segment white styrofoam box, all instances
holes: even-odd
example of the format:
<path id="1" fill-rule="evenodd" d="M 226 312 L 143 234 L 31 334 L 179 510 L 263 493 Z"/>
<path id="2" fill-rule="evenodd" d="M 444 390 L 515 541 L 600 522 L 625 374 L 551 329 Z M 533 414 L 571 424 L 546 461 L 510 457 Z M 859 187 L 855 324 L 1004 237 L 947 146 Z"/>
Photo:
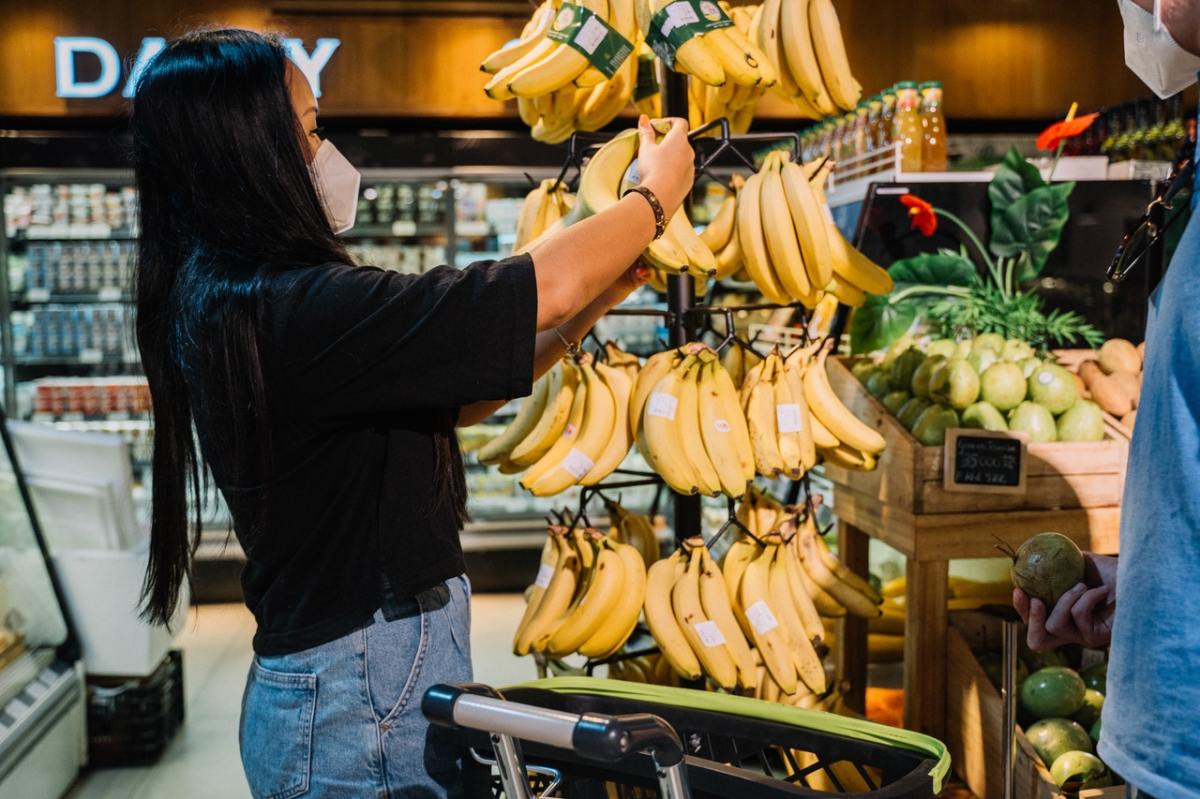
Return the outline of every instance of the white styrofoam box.
<path id="1" fill-rule="evenodd" d="M 1058 182 L 1074 180 L 1109 180 L 1108 157 L 1102 156 L 1065 156 L 1060 159 L 1051 178 L 1049 171 L 1053 163 L 1053 157 L 1044 158 L 1033 161 L 1038 167 L 1044 179 Z"/>
<path id="2" fill-rule="evenodd" d="M 142 677 L 150 675 L 162 661 L 185 620 L 190 598 L 185 584 L 181 589 L 180 602 L 170 629 L 151 625 L 138 618 L 139 599 L 148 560 L 148 541 L 135 550 L 61 550 L 53 553 L 52 558 L 62 584 L 69 612 L 79 634 L 85 669 L 89 675 Z"/>

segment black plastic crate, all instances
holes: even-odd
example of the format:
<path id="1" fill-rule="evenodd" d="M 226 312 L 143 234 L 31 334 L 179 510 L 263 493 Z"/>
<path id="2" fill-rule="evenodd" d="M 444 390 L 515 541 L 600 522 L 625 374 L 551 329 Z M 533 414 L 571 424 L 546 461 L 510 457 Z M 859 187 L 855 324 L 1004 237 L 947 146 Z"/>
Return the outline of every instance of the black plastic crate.
<path id="1" fill-rule="evenodd" d="M 156 762 L 185 718 L 182 652 L 173 649 L 150 676 L 138 679 L 88 678 L 87 718 L 89 763 L 94 767 L 145 765 Z"/>

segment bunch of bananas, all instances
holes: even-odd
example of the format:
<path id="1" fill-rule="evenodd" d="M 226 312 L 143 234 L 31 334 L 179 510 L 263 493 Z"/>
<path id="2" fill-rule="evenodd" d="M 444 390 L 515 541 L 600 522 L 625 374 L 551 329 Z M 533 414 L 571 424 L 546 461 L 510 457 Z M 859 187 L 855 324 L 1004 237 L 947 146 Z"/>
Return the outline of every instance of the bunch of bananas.
<path id="1" fill-rule="evenodd" d="M 690 344 L 682 348 L 656 354 L 647 360 L 634 385 L 629 412 L 632 436 L 644 458 L 672 489 L 683 494 L 742 496 L 754 474 L 754 460 L 745 418 L 739 406 L 737 389 L 714 351 L 702 344 Z"/>
<path id="2" fill-rule="evenodd" d="M 764 81 L 756 85 L 747 85 L 730 80 L 719 86 L 709 84 L 696 77 L 689 77 L 689 121 L 693 129 L 723 117 L 729 119 L 731 132 L 739 135 L 748 132 L 753 120 L 758 101 L 772 87 Z M 756 41 L 753 23 L 760 6 L 754 5 L 732 7 L 721 1 L 720 6 L 731 19 L 739 32 L 749 42 Z M 755 57 L 764 57 L 761 52 Z"/>
<path id="3" fill-rule="evenodd" d="M 775 67 L 760 48 L 749 39 L 742 29 L 735 24 L 705 31 L 680 44 L 674 51 L 674 70 L 694 77 L 709 85 L 720 87 L 729 82 L 749 87 L 774 86 L 778 79 Z M 672 5 L 675 0 L 635 0 L 637 23 L 643 37 L 650 37 L 653 19 L 665 8 Z M 731 9 L 728 3 L 721 2 L 721 8 L 727 17 Z"/>
<path id="4" fill-rule="evenodd" d="M 633 365 L 627 361 L 623 367 L 598 361 L 591 354 L 583 353 L 577 356 L 566 356 L 536 382 L 531 395 L 524 401 L 513 420 L 501 434 L 481 447 L 477 453 L 480 463 L 497 466 L 506 474 L 524 473 L 520 484 L 536 496 L 553 496 L 574 485 L 595 485 L 614 471 L 629 453 L 631 442 L 627 415 L 633 386 Z"/>
<path id="5" fill-rule="evenodd" d="M 679 677 L 671 667 L 668 659 L 660 654 L 647 654 L 610 663 L 608 667 L 608 678 L 612 679 L 656 685 L 680 687 Z"/>
<path id="6" fill-rule="evenodd" d="M 870 471 L 875 470 L 878 455 L 886 448 L 886 442 L 880 433 L 860 420 L 847 408 L 834 391 L 829 381 L 826 362 L 829 350 L 822 346 L 814 356 L 810 348 L 799 349 L 793 356 L 799 356 L 795 368 L 802 370 L 802 381 L 806 402 L 810 410 L 814 442 L 820 455 L 826 460 L 851 470 Z"/>
<path id="7" fill-rule="evenodd" d="M 837 113 L 838 109 L 853 110 L 861 97 L 861 86 L 851 73 L 839 22 L 832 0 L 764 0 L 752 24 L 756 41 L 776 69 L 779 79 L 775 88 L 778 94 L 795 104 L 806 118 L 819 119 Z"/>
<path id="8" fill-rule="evenodd" d="M 569 44 L 557 41 L 549 35 L 555 28 L 564 0 L 545 0 L 534 12 L 519 38 L 494 52 L 484 59 L 480 69 L 492 75 L 484 91 L 495 100 L 517 99 L 519 116 L 528 125 L 535 140 L 555 144 L 565 141 L 574 131 L 595 131 L 614 120 L 631 100 L 637 77 L 637 60 L 628 56 L 610 78 L 589 62 L 587 57 Z M 638 33 L 632 0 L 577 0 L 574 4 L 586 9 L 604 20 L 632 45 L 637 41 Z"/>
<path id="9" fill-rule="evenodd" d="M 748 274 L 769 301 L 783 304 L 796 301 L 814 309 L 828 292 L 841 302 L 854 307 L 863 305 L 866 293 L 886 294 L 892 290 L 892 281 L 886 270 L 871 262 L 847 241 L 833 221 L 822 188 L 830 165 L 813 162 L 803 166 L 792 161 L 790 153 L 778 150 L 768 154 L 759 172 L 749 178 L 739 194 L 737 224 L 742 254 Z"/>
<path id="10" fill-rule="evenodd" d="M 746 374 L 764 360 L 756 351 L 743 345 L 737 341 L 733 341 L 722 356 L 722 364 L 730 376 L 739 392 L 744 384 Z"/>
<path id="11" fill-rule="evenodd" d="M 550 529 L 537 577 L 528 591 L 528 604 L 513 637 L 513 652 L 521 657 L 536 651 L 553 658 L 560 658 L 577 652 L 590 658 L 606 658 L 620 650 L 635 629 L 644 599 L 647 574 L 642 554 L 633 546 L 618 542 L 594 530 L 573 530 L 558 527 Z"/>
<path id="12" fill-rule="evenodd" d="M 715 254 L 716 270 L 712 277 L 717 280 L 721 280 L 733 277 L 743 266 L 744 262 L 736 227 L 737 198 L 746 183 L 740 176 L 734 176 L 720 207 L 707 226 L 698 234 L 701 241 L 709 250 Z"/>
<path id="13" fill-rule="evenodd" d="M 551 179 L 544 179 L 526 195 L 522 204 L 517 223 L 514 253 L 524 252 L 531 244 L 545 233 L 557 231 L 564 226 L 563 218 L 569 214 L 574 206 L 575 196 L 567 190 L 565 183 Z"/>
<path id="14" fill-rule="evenodd" d="M 609 537 L 618 542 L 634 546 L 641 554 L 647 568 L 660 558 L 660 549 L 656 532 L 652 522 L 648 517 L 633 512 L 624 507 L 618 502 L 605 497 L 604 502 L 610 522 Z"/>

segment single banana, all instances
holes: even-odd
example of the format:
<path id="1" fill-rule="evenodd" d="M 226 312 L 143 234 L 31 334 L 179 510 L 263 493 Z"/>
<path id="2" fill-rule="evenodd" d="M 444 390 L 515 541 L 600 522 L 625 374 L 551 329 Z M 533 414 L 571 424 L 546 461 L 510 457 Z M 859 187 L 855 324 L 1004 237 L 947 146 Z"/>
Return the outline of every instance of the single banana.
<path id="1" fill-rule="evenodd" d="M 861 289 L 846 282 L 835 275 L 826 286 L 826 291 L 834 295 L 841 303 L 853 308 L 861 307 L 866 301 L 865 293 Z"/>
<path id="2" fill-rule="evenodd" d="M 655 385 L 669 372 L 680 355 L 677 350 L 669 350 L 652 355 L 642 367 L 637 376 L 631 396 L 628 416 L 631 435 L 636 438 L 640 431 L 644 407 Z"/>
<path id="3" fill-rule="evenodd" d="M 616 405 L 613 393 L 598 375 L 589 359 L 585 359 L 581 364 L 586 388 L 586 404 L 581 426 L 573 445 L 567 447 L 561 458 L 555 462 L 538 478 L 533 478 L 530 489 L 535 496 L 550 496 L 560 493 L 589 474 L 605 450 L 614 433 L 616 420 Z"/>
<path id="4" fill-rule="evenodd" d="M 763 363 L 765 377 L 761 378 L 751 390 L 746 414 L 750 438 L 754 454 L 757 472 L 766 477 L 773 477 L 786 471 L 786 466 L 779 450 L 777 427 L 775 393 L 770 381 L 773 370 L 773 361 L 769 360 Z"/>
<path id="5" fill-rule="evenodd" d="M 883 594 L 872 585 L 842 563 L 829 549 L 824 539 L 820 536 L 816 536 L 817 551 L 822 560 L 831 571 L 841 580 L 860 593 L 865 595 L 877 604 L 882 604 L 884 600 Z M 1008 590 L 1004 588 L 1000 593 L 1007 594 Z"/>
<path id="6" fill-rule="evenodd" d="M 790 154 L 786 153 L 782 157 L 781 176 L 789 210 L 801 249 L 810 284 L 814 287 L 823 288 L 831 281 L 833 270 L 826 213 L 800 167 L 790 159 Z"/>
<path id="7" fill-rule="evenodd" d="M 538 122 L 540 115 L 533 100 L 529 98 L 517 98 L 518 115 L 524 124 L 531 128 Z"/>
<path id="8" fill-rule="evenodd" d="M 769 302 L 783 304 L 790 302 L 790 298 L 774 271 L 768 254 L 763 228 L 763 218 L 761 208 L 761 191 L 763 176 L 760 171 L 747 179 L 738 204 L 737 229 L 746 269 L 753 281 Z"/>
<path id="9" fill-rule="evenodd" d="M 732 544 L 722 560 L 721 567 L 726 590 L 735 618 L 748 640 L 752 640 L 752 631 L 741 604 L 740 583 L 749 564 L 759 553 L 759 546 L 748 538 L 740 538 Z"/>
<path id="10" fill-rule="evenodd" d="M 699 384 L 703 363 L 698 356 L 694 356 L 693 364 L 684 371 L 679 380 L 678 405 L 675 419 L 677 439 L 681 442 L 684 455 L 692 466 L 693 473 L 699 481 L 698 486 L 701 493 L 710 496 L 720 495 L 722 488 L 721 480 L 705 446 L 704 434 L 701 429 L 699 406 Z"/>
<path id="11" fill-rule="evenodd" d="M 749 644 L 734 614 L 721 570 L 704 547 L 700 547 L 701 560 L 699 582 L 699 595 L 704 615 L 717 626 L 736 665 L 739 682 L 743 688 L 751 689 L 756 685 L 757 669 Z"/>
<path id="12" fill-rule="evenodd" d="M 487 73 L 494 74 L 513 63 L 530 51 L 544 38 L 554 16 L 554 4 L 549 0 L 544 0 L 534 12 L 530 20 L 526 25 L 519 39 L 500 48 L 489 55 L 482 63 L 480 69 Z"/>
<path id="13" fill-rule="evenodd" d="M 789 585 L 785 561 L 778 557 L 782 552 L 781 546 L 768 547 L 767 553 L 762 556 L 769 558 L 768 574 L 771 608 L 777 612 L 788 635 L 793 662 L 801 681 L 815 692 L 823 692 L 826 687 L 826 675 L 820 659 L 815 650 L 811 639 L 822 635 L 824 631 L 818 617 L 815 631 L 806 628 L 801 618 Z"/>
<path id="14" fill-rule="evenodd" d="M 817 448 L 825 461 L 849 470 L 866 472 L 873 471 L 877 465 L 877 460 L 874 455 L 867 453 L 844 444 L 831 448 Z"/>
<path id="15" fill-rule="evenodd" d="M 832 0 L 809 0 L 808 5 L 809 26 L 813 34 L 812 41 L 822 78 L 833 102 L 845 111 L 853 110 L 861 98 L 862 88 L 851 72 L 840 25 Z"/>
<path id="16" fill-rule="evenodd" d="M 539 235 L 543 227 L 542 221 L 546 199 L 547 185 L 546 181 L 542 181 L 529 192 L 522 203 L 517 222 L 515 248 L 519 249 Z"/>
<path id="17" fill-rule="evenodd" d="M 522 403 L 515 417 L 502 433 L 489 441 L 478 450 L 477 455 L 479 462 L 488 465 L 494 465 L 507 458 L 509 452 L 531 432 L 545 410 L 547 402 L 547 391 L 550 381 L 548 374 L 537 379 L 530 395 Z"/>
<path id="18" fill-rule="evenodd" d="M 528 651 L 518 651 L 522 635 L 539 608 L 554 574 L 561 550 L 559 543 L 561 536 L 557 536 L 551 531 L 547 536 L 544 546 L 535 582 L 529 587 L 527 605 L 515 631 L 512 643 L 514 654 L 521 656 L 528 654 Z"/>
<path id="19" fill-rule="evenodd" d="M 811 414 L 803 388 L 803 377 L 802 360 L 793 353 L 783 360 L 784 377 L 790 390 L 792 401 L 798 405 L 797 412 L 799 429 L 797 433 L 799 442 L 801 467 L 806 471 L 813 468 L 817 461 L 817 454 L 814 440 Z"/>
<path id="20" fill-rule="evenodd" d="M 578 481 L 580 485 L 589 486 L 596 484 L 611 474 L 624 460 L 632 445 L 632 441 L 628 420 L 629 401 L 633 382 L 626 371 L 602 363 L 597 363 L 595 369 L 609 391 L 614 401 L 614 416 L 610 431 L 603 451 L 587 474 Z"/>
<path id="21" fill-rule="evenodd" d="M 810 282 L 788 205 L 781 175 L 779 168 L 779 153 L 770 154 L 762 170 L 763 176 L 761 200 L 764 233 L 770 259 L 785 290 L 793 299 L 804 300 L 812 296 L 815 287 Z"/>
<path id="22" fill-rule="evenodd" d="M 800 478 L 806 471 L 802 456 L 802 445 L 800 432 L 803 428 L 801 405 L 801 398 L 795 398 L 792 393 L 791 382 L 787 378 L 783 361 L 778 355 L 772 355 L 776 360 L 776 366 L 771 382 L 774 393 L 774 407 L 776 415 L 776 431 L 779 449 L 784 465 L 784 473 L 794 479 Z"/>
<path id="23" fill-rule="evenodd" d="M 705 450 L 718 475 L 723 492 L 734 499 L 744 495 L 748 483 L 755 474 L 753 454 L 745 419 L 738 406 L 731 382 L 720 381 L 718 372 L 725 372 L 713 356 L 712 361 L 705 364 L 700 375 L 699 392 L 699 422 Z"/>
<path id="24" fill-rule="evenodd" d="M 727 692 L 736 689 L 739 677 L 737 666 L 718 625 L 705 616 L 701 602 L 699 581 L 703 544 L 702 540 L 698 547 L 692 549 L 685 573 L 677 579 L 672 589 L 672 607 L 677 623 L 708 677 Z"/>
<path id="25" fill-rule="evenodd" d="M 777 555 L 777 561 L 784 570 L 788 587 L 792 595 L 795 607 L 808 638 L 813 641 L 814 645 L 819 644 L 825 635 L 823 623 L 814 601 L 808 592 L 803 577 L 804 571 L 795 547 L 789 542 L 780 546 Z"/>
<path id="26" fill-rule="evenodd" d="M 830 594 L 852 615 L 869 619 L 878 617 L 882 611 L 869 597 L 859 592 L 841 580 L 828 568 L 820 557 L 815 540 L 817 534 L 811 514 L 799 526 L 795 534 L 800 535 L 799 542 L 802 566 L 814 582 Z"/>
<path id="27" fill-rule="evenodd" d="M 579 559 L 575 548 L 564 541 L 560 541 L 558 558 L 553 576 L 548 585 L 540 603 L 533 616 L 522 630 L 513 652 L 519 655 L 529 654 L 534 643 L 553 631 L 553 627 L 559 623 L 571 604 L 578 583 L 579 569 Z"/>
<path id="28" fill-rule="evenodd" d="M 667 658 L 675 672 L 685 680 L 692 681 L 699 679 L 702 674 L 700 663 L 680 628 L 672 608 L 672 589 L 678 576 L 682 574 L 686 567 L 681 553 L 677 552 L 670 557 L 657 561 L 648 569 L 645 595 L 644 612 L 646 622 L 651 634 L 659 645 L 662 655 Z"/>
<path id="29" fill-rule="evenodd" d="M 831 263 L 834 274 L 848 284 L 868 293 L 882 296 L 890 293 L 895 286 L 889 272 L 870 260 L 851 244 L 834 224 L 830 222 L 828 230 L 832 257 Z"/>
<path id="30" fill-rule="evenodd" d="M 783 41 L 780 20 L 780 14 L 783 0 L 765 0 L 755 13 L 756 23 L 752 23 L 752 28 L 755 34 L 754 40 L 776 70 L 779 78 L 773 89 L 786 100 L 793 101 L 801 92 L 789 68 L 783 48 Z"/>
<path id="31" fill-rule="evenodd" d="M 739 586 L 742 609 L 749 623 L 751 637 L 763 660 L 764 665 L 783 692 L 789 694 L 795 693 L 797 686 L 797 672 L 786 630 L 781 624 L 778 614 L 772 609 L 769 599 L 769 560 L 761 554 L 747 565 Z"/>
<path id="32" fill-rule="evenodd" d="M 716 260 L 714 254 L 701 240 L 692 227 L 685 210 L 680 208 L 668 223 L 664 238 L 669 237 L 685 253 L 687 260 L 686 272 L 699 280 L 706 280 L 716 273 Z"/>
<path id="33" fill-rule="evenodd" d="M 657 472 L 675 491 L 685 494 L 697 494 L 705 484 L 697 473 L 693 463 L 688 459 L 683 443 L 680 439 L 680 428 L 676 421 L 679 408 L 683 377 L 696 360 L 696 355 L 688 355 L 655 384 L 646 402 L 641 427 L 647 447 L 653 458 Z"/>
<path id="34" fill-rule="evenodd" d="M 812 406 L 810 401 L 809 405 L 810 413 L 810 420 L 812 427 L 814 444 L 819 453 L 824 454 L 832 450 L 836 450 L 843 446 L 837 438 L 817 417 L 812 411 Z"/>
<path id="35" fill-rule="evenodd" d="M 502 101 L 513 99 L 514 95 L 509 89 L 508 85 L 511 79 L 525 70 L 544 61 L 558 49 L 559 43 L 547 37 L 542 37 L 529 51 L 512 63 L 501 69 L 485 84 L 484 91 L 492 99 Z"/>
<path id="36" fill-rule="evenodd" d="M 525 467 L 533 465 L 550 449 L 561 434 L 568 421 L 579 380 L 579 370 L 569 358 L 559 361 L 551 372 L 545 409 L 533 430 L 511 451 L 507 459 L 515 465 Z"/>
<path id="37" fill-rule="evenodd" d="M 593 65 L 589 65 L 575 78 L 571 85 L 577 88 L 584 89 L 592 89 L 602 84 L 608 80 L 607 76 L 599 69 Z"/>
<path id="38" fill-rule="evenodd" d="M 815 51 L 809 23 L 809 0 L 783 0 L 780 9 L 780 29 L 782 36 L 782 52 L 800 93 L 825 116 L 832 115 L 837 109 L 824 82 Z"/>
<path id="39" fill-rule="evenodd" d="M 523 69 L 510 79 L 507 88 L 513 96 L 537 97 L 555 91 L 573 82 L 589 65 L 587 57 L 566 43 L 561 43 L 544 59 Z M 578 5 L 607 20 L 607 0 L 578 0 Z"/>
<path id="40" fill-rule="evenodd" d="M 739 389 L 745 374 L 745 361 L 742 347 L 735 341 L 730 343 L 722 357 L 722 364 L 727 374 L 733 382 L 734 386 Z M 740 393 L 739 395 L 739 407 L 740 405 Z"/>
<path id="41" fill-rule="evenodd" d="M 826 370 L 827 349 L 822 349 L 812 364 L 805 370 L 804 379 L 805 395 L 815 416 L 840 441 L 853 448 L 876 456 L 885 449 L 886 443 L 882 435 L 856 418 L 835 394 L 829 382 Z"/>
<path id="42" fill-rule="evenodd" d="M 605 621 L 612 618 L 621 601 L 626 579 L 625 571 L 621 556 L 613 546 L 603 545 L 596 557 L 595 563 L 590 573 L 586 592 L 582 600 L 574 610 L 555 631 L 549 642 L 548 652 L 552 655 L 566 655 L 577 651 L 601 626 Z"/>
<path id="43" fill-rule="evenodd" d="M 566 424 L 562 428 L 560 433 L 543 455 L 527 470 L 520 481 L 523 488 L 530 491 L 543 475 L 559 465 L 578 439 L 587 407 L 587 396 L 591 388 L 582 369 L 578 369 L 580 376 L 580 381 L 574 392 L 571 407 Z"/>
<path id="44" fill-rule="evenodd" d="M 709 224 L 699 235 L 700 239 L 712 252 L 716 252 L 724 248 L 730 241 L 732 237 L 736 215 L 736 194 L 733 190 L 723 200 L 717 213 Z"/>

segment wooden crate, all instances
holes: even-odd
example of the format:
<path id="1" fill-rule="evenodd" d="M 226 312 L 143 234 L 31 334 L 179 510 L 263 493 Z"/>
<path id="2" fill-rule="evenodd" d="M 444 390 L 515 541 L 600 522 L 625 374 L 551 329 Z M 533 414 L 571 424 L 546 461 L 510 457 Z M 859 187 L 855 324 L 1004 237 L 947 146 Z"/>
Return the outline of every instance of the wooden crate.
<path id="1" fill-rule="evenodd" d="M 1023 495 L 946 492 L 943 487 L 944 447 L 924 447 L 878 400 L 871 396 L 849 369 L 851 362 L 840 359 L 828 360 L 829 378 L 837 394 L 857 417 L 881 433 L 888 444 L 874 472 L 857 472 L 826 463 L 824 469 L 831 482 L 882 502 L 885 506 L 912 514 L 943 514 L 1108 507 L 1120 505 L 1129 442 L 1109 432 L 1101 442 L 1035 443 L 1027 446 L 1027 490 Z"/>
<path id="2" fill-rule="evenodd" d="M 987 638 L 994 642 L 1000 641 L 1000 624 L 995 618 L 976 613 L 954 613 L 947 634 L 947 720 L 945 740 L 950 750 L 954 770 L 980 799 L 1003 799 L 1003 700 L 974 655 L 969 640 Z M 1049 772 L 1022 734 L 1018 734 L 1015 793 L 1016 799 L 1062 799 L 1062 795 L 1051 778 Z M 1126 793 L 1123 785 L 1104 789 L 1087 790 L 1080 793 L 1081 799 L 1122 799 Z"/>

